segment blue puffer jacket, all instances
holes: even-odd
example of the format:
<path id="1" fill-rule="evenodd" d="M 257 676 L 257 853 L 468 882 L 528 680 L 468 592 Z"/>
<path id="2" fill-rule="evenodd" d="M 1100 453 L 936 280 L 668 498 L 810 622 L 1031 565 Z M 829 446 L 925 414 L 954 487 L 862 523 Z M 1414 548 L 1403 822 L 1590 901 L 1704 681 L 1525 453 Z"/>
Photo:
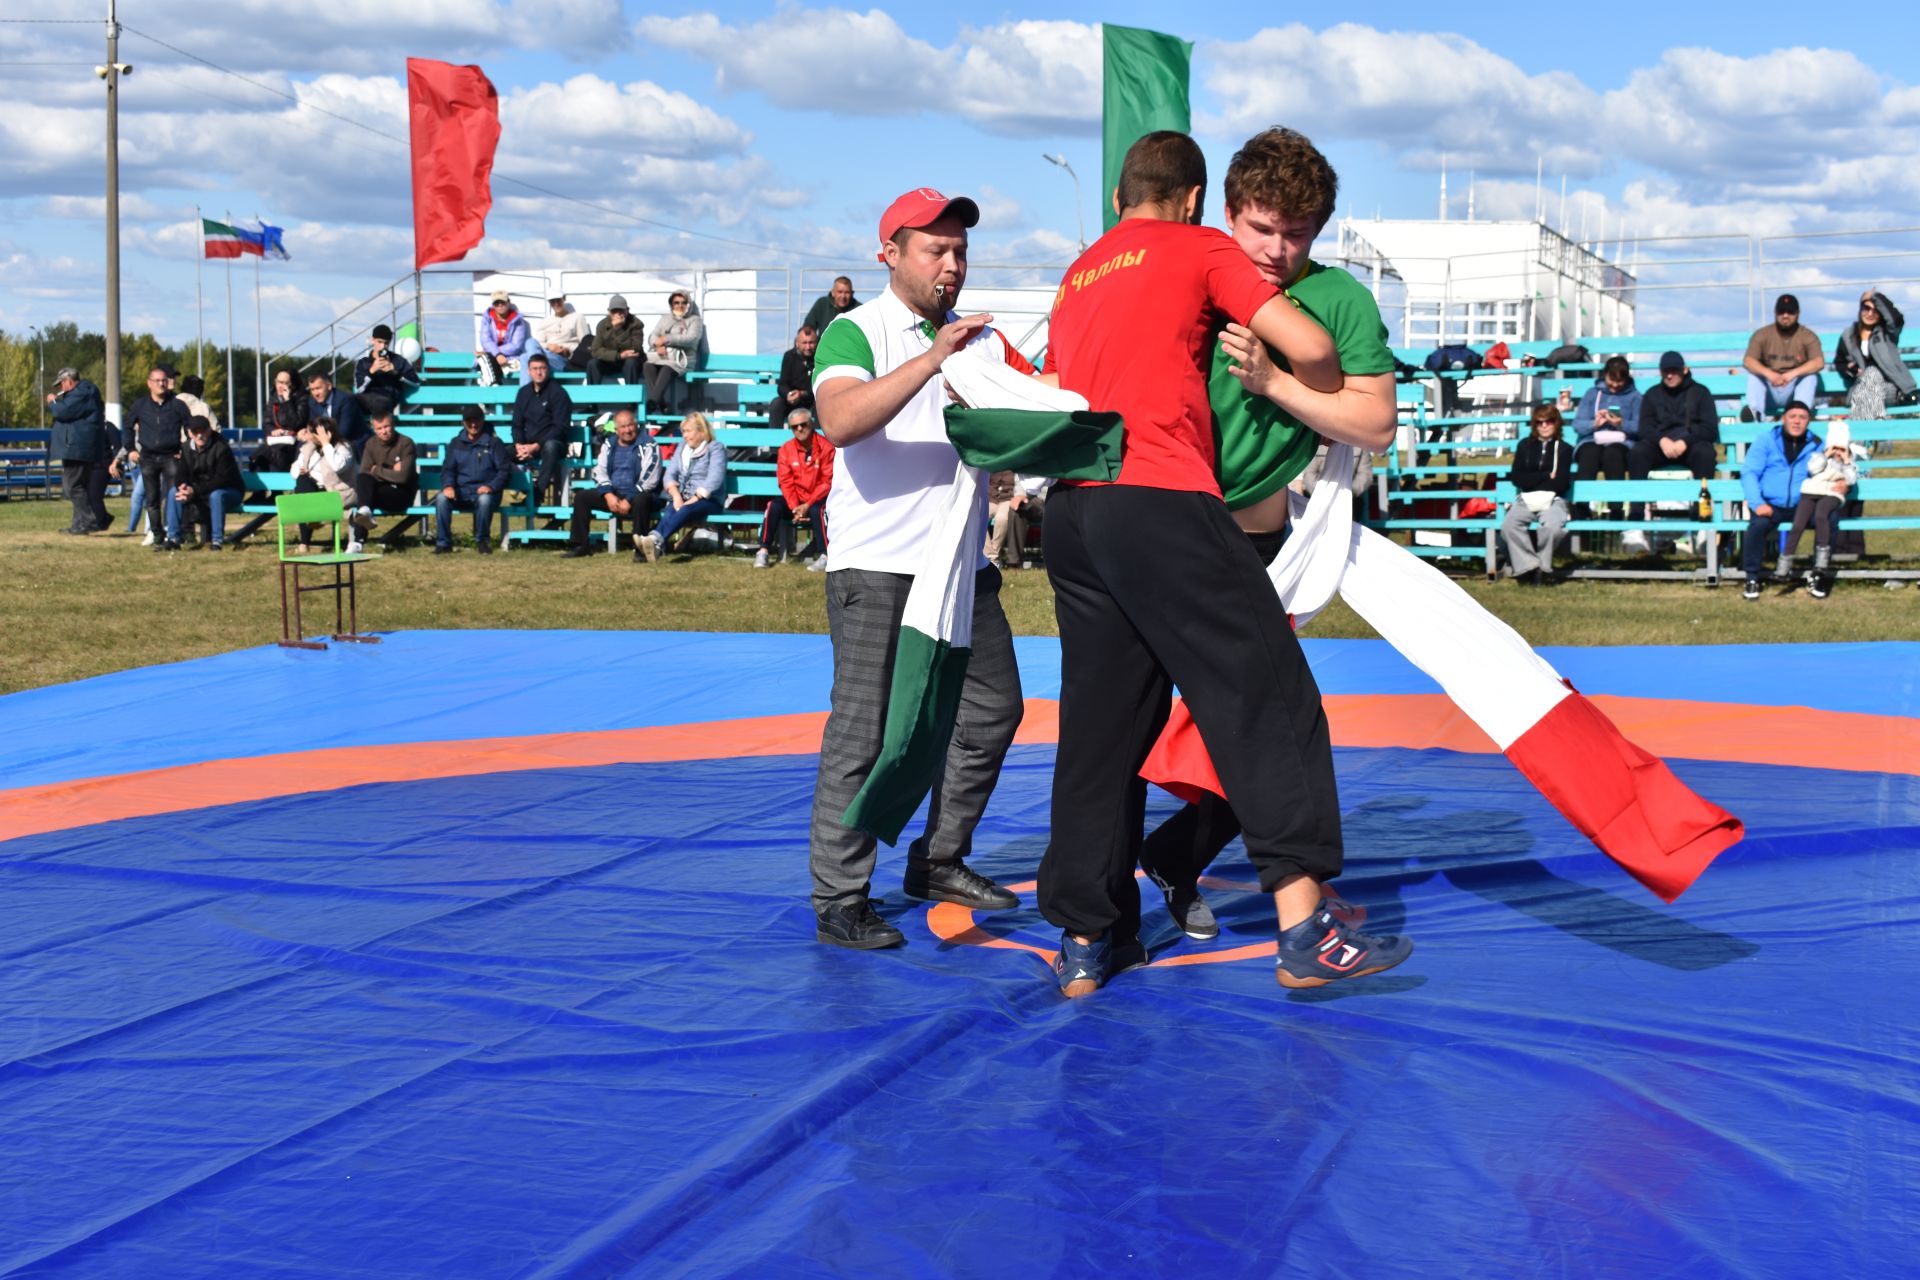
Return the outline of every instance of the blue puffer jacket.
<path id="1" fill-rule="evenodd" d="M 104 459 L 106 443 L 105 420 L 101 397 L 95 385 L 83 378 L 70 390 L 57 396 L 49 409 L 53 422 L 50 445 L 50 456 L 58 461 L 95 462 Z"/>
<path id="2" fill-rule="evenodd" d="M 1784 447 L 1784 427 L 1777 425 L 1756 438 L 1748 450 L 1740 472 L 1746 500 L 1750 508 L 1763 504 L 1790 511 L 1795 507 L 1811 461 L 1824 451 L 1824 440 L 1810 425 L 1805 436 L 1806 443 L 1796 458 L 1789 462 Z"/>
<path id="3" fill-rule="evenodd" d="M 448 443 L 444 450 L 440 486 L 453 488 L 462 500 L 470 500 L 479 486 L 486 485 L 497 495 L 504 489 L 511 471 L 507 448 L 489 431 L 471 440 L 464 432 Z"/>
<path id="4" fill-rule="evenodd" d="M 726 462 L 725 449 L 717 441 L 710 443 L 699 458 L 689 458 L 687 448 L 683 443 L 666 466 L 665 482 L 677 486 L 684 500 L 693 501 L 701 492 L 719 501 L 723 497 L 726 480 Z"/>

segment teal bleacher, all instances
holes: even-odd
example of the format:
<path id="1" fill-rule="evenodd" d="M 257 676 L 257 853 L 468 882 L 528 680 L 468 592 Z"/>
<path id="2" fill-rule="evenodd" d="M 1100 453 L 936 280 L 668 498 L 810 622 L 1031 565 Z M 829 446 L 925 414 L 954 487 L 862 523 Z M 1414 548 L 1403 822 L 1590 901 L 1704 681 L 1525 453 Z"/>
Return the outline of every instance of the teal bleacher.
<path id="1" fill-rule="evenodd" d="M 733 532 L 759 529 L 767 499 L 778 493 L 772 460 L 735 460 L 735 450 L 775 450 L 789 438 L 785 430 L 772 427 L 757 404 L 771 400 L 781 356 L 715 354 L 704 369 L 688 374 L 701 399 L 715 406 L 704 409 L 718 442 L 729 450 L 727 506 L 704 522 L 730 544 Z M 516 378 L 492 387 L 478 385 L 473 356 L 464 352 L 426 352 L 420 361 L 421 385 L 409 394 L 396 416 L 398 426 L 418 447 L 422 495 L 431 496 L 442 450 L 458 431 L 461 412 L 478 404 L 504 440 L 519 386 Z M 620 407 L 635 408 L 662 446 L 677 445 L 681 415 L 646 412 L 644 387 L 619 384 L 589 385 L 581 372 L 563 369 L 555 374 L 576 407 L 569 488 L 592 490 L 593 423 Z M 519 503 L 501 509 L 504 546 L 566 541 L 571 505 L 538 505 L 532 500 L 530 479 L 519 473 L 509 490 L 526 495 Z M 603 517 L 591 536 L 611 550 L 616 526 L 611 516 Z M 430 501 L 409 509 L 413 519 L 430 519 L 434 507 Z"/>
<path id="2" fill-rule="evenodd" d="M 1596 362 L 1552 368 L 1520 366 L 1524 356 L 1545 357 L 1559 342 L 1508 342 L 1512 357 L 1506 369 L 1424 371 L 1398 387 L 1401 439 L 1375 466 L 1372 524 L 1426 557 L 1478 563 L 1490 578 L 1499 572 L 1499 525 L 1515 495 L 1506 478 L 1533 404 L 1553 402 L 1564 386 L 1577 402 L 1598 377 L 1605 357 L 1627 355 L 1636 385 L 1643 391 L 1658 381 L 1657 359 L 1667 349 L 1685 354 L 1695 380 L 1712 392 L 1721 410 L 1722 461 L 1708 487 L 1711 515 L 1699 518 L 1700 483 L 1690 478 L 1575 482 L 1571 504 L 1617 504 L 1614 518 L 1574 520 L 1567 527 L 1577 556 L 1586 538 L 1609 544 L 1624 532 L 1698 537 L 1698 568 L 1674 569 L 1661 562 L 1609 561 L 1576 569 L 1573 576 L 1690 578 L 1718 582 L 1727 536 L 1747 528 L 1739 472 L 1747 448 L 1771 423 L 1741 422 L 1749 378 L 1741 364 L 1750 331 L 1580 339 Z M 1889 407 L 1883 420 L 1850 422 L 1853 441 L 1875 449 L 1861 464 L 1863 515 L 1841 521 L 1841 529 L 1920 529 L 1920 475 L 1920 452 L 1920 406 Z M 1438 379 L 1454 380 L 1470 396 L 1474 380 L 1521 377 L 1521 395 L 1481 410 L 1440 417 L 1430 409 Z M 1823 369 L 1816 425 L 1844 414 L 1845 385 L 1836 371 Z M 1417 366 L 1429 352 L 1396 347 L 1395 358 Z M 1920 577 L 1912 569 L 1876 569 L 1862 577 Z M 1476 498 L 1494 502 L 1493 513 L 1463 514 Z M 1907 364 L 1920 369 L 1920 345 L 1902 344 Z M 1626 504 L 1647 504 L 1645 517 L 1625 520 Z"/>

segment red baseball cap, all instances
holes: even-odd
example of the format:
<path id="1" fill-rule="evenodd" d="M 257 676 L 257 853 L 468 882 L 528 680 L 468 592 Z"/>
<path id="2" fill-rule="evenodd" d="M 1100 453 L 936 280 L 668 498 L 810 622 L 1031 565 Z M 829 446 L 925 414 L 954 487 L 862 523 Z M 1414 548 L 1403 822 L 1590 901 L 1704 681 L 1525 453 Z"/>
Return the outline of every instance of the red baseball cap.
<path id="1" fill-rule="evenodd" d="M 966 197 L 950 198 L 929 187 L 920 187 L 901 195 L 884 211 L 879 224 L 879 239 L 883 244 L 903 228 L 919 228 L 927 226 L 949 213 L 959 218 L 963 226 L 970 228 L 977 224 L 980 214 L 976 202 Z M 884 253 L 878 257 L 884 262 Z"/>

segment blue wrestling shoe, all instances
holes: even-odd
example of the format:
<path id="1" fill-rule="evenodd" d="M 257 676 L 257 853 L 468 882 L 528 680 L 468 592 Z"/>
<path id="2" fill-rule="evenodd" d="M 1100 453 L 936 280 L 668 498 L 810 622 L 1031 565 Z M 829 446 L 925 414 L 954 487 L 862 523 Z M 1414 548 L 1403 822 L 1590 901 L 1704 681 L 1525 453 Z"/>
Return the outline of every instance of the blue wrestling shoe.
<path id="1" fill-rule="evenodd" d="M 1110 935 L 1105 934 L 1090 943 L 1080 943 L 1070 931 L 1063 931 L 1054 967 L 1063 994 L 1069 998 L 1078 998 L 1090 995 L 1106 981 L 1114 951 Z"/>
<path id="2" fill-rule="evenodd" d="M 1403 937 L 1365 935 L 1336 916 L 1324 900 L 1318 910 L 1304 921 L 1280 934 L 1275 977 L 1282 986 L 1298 989 L 1323 986 L 1331 982 L 1375 974 L 1397 966 L 1412 954 L 1413 942 Z"/>

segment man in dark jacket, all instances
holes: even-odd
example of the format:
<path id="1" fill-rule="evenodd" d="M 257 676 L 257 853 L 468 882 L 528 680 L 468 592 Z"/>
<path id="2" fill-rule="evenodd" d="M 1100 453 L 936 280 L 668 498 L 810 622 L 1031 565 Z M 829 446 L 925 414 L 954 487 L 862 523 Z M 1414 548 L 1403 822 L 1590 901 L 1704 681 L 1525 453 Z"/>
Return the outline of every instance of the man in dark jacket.
<path id="1" fill-rule="evenodd" d="M 476 548 L 482 554 L 491 554 L 491 519 L 512 470 L 509 452 L 488 427 L 483 409 L 471 405 L 463 414 L 464 433 L 450 441 L 443 453 L 441 473 L 442 488 L 436 502 L 436 554 L 445 554 L 451 551 L 452 514 L 455 509 L 474 511 Z"/>
<path id="2" fill-rule="evenodd" d="M 567 557 L 576 558 L 590 555 L 589 533 L 596 512 L 629 517 L 635 542 L 635 559 L 645 559 L 639 544 L 648 530 L 652 510 L 659 500 L 662 472 L 658 447 L 640 429 L 635 411 L 624 406 L 613 415 L 614 433 L 602 439 L 593 473 L 597 488 L 591 495 L 574 494 Z"/>
<path id="3" fill-rule="evenodd" d="M 1717 463 L 1716 447 L 1719 442 L 1719 413 L 1712 394 L 1692 379 L 1682 354 L 1668 350 L 1660 359 L 1661 382 L 1642 396 L 1639 423 L 1639 439 L 1629 456 L 1630 476 L 1642 480 L 1653 469 L 1686 467 L 1697 480 L 1713 476 Z"/>
<path id="4" fill-rule="evenodd" d="M 179 527 L 183 529 L 196 525 L 210 531 L 212 549 L 218 551 L 223 544 L 225 516 L 228 510 L 237 509 L 243 500 L 241 472 L 230 445 L 216 432 L 207 417 L 195 416 L 190 419 L 187 439 L 182 452 L 179 479 L 174 495 L 179 505 Z M 196 546 L 206 540 L 196 535 Z"/>
<path id="5" fill-rule="evenodd" d="M 155 366 L 147 376 L 148 395 L 131 406 L 128 423 L 134 446 L 128 461 L 137 464 L 141 472 L 149 531 L 165 530 L 164 538 L 156 536 L 153 546 L 156 551 L 179 550 L 177 512 L 173 510 L 173 495 L 179 483 L 179 457 L 189 414 L 185 405 L 169 390 L 170 379 L 165 367 Z"/>
<path id="6" fill-rule="evenodd" d="M 390 411 L 403 400 L 411 388 L 418 385 L 420 379 L 408 360 L 390 349 L 393 334 L 389 326 L 380 323 L 371 331 L 369 352 L 356 361 L 354 383 L 355 393 L 359 404 L 370 417 L 383 408 Z"/>
<path id="7" fill-rule="evenodd" d="M 393 413 L 389 408 L 372 415 L 372 434 L 364 448 L 355 482 L 357 507 L 356 522 L 363 532 L 372 530 L 374 514 L 403 515 L 411 508 L 418 485 L 416 448 L 414 442 L 396 429 Z M 390 541 L 413 522 L 410 518 L 385 536 Z"/>
<path id="8" fill-rule="evenodd" d="M 859 304 L 850 277 L 840 276 L 835 279 L 829 293 L 818 298 L 811 305 L 803 323 L 814 330 L 816 334 L 822 333 L 832 320 L 850 311 Z"/>
<path id="9" fill-rule="evenodd" d="M 105 420 L 101 397 L 93 383 L 80 379 L 75 369 L 63 368 L 55 374 L 55 389 L 47 398 L 53 423 L 49 454 L 62 464 L 63 493 L 71 504 L 72 517 L 66 533 L 83 534 L 106 529 L 112 519 L 103 505 L 107 463 Z"/>
<path id="10" fill-rule="evenodd" d="M 614 380 L 633 385 L 639 384 L 643 378 L 646 360 L 643 324 L 632 315 L 626 297 L 616 294 L 609 299 L 607 316 L 596 328 L 591 345 L 591 357 L 587 366 L 587 381 L 594 386 Z"/>
<path id="11" fill-rule="evenodd" d="M 511 444 L 516 461 L 525 467 L 538 458 L 538 474 L 535 484 L 536 503 L 548 505 L 567 505 L 567 471 L 565 454 L 572 428 L 572 404 L 570 396 L 551 375 L 550 361 L 543 350 L 529 356 L 530 381 L 518 391 L 511 418 Z"/>
<path id="12" fill-rule="evenodd" d="M 773 402 L 767 407 L 770 422 L 784 426 L 790 414 L 799 407 L 814 411 L 812 380 L 819 332 L 810 325 L 803 325 L 796 334 L 793 347 L 784 353 Z"/>
<path id="13" fill-rule="evenodd" d="M 307 406 L 309 421 L 323 417 L 330 418 L 336 424 L 340 441 L 351 446 L 357 459 L 369 432 L 353 397 L 335 387 L 330 375 L 323 370 L 316 370 L 308 376 L 309 402 Z"/>

